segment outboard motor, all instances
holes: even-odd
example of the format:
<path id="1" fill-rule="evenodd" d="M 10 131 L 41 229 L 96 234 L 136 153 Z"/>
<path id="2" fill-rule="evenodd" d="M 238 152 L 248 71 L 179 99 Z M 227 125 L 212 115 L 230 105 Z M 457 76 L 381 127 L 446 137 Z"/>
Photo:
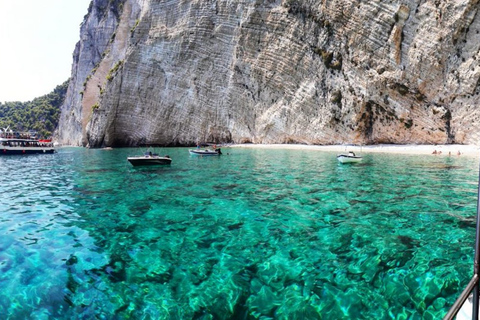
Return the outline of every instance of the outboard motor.
<path id="1" fill-rule="evenodd" d="M 214 150 L 217 151 L 221 156 L 222 153 L 220 148 L 218 148 Z"/>

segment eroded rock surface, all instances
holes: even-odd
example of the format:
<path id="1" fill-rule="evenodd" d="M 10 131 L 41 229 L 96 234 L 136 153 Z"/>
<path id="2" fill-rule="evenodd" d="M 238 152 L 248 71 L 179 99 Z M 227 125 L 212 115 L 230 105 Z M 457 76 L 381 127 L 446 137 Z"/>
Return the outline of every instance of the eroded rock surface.
<path id="1" fill-rule="evenodd" d="M 319 0 L 210 1 L 94 0 L 81 28 L 81 39 L 75 51 L 71 82 L 56 139 L 65 144 L 100 146 L 131 146 L 139 144 L 190 145 L 200 141 L 227 142 L 332 144 L 349 143 L 445 143 L 478 144 L 480 129 L 480 112 L 476 105 L 478 100 L 480 69 L 478 62 L 480 42 L 480 22 L 478 1 L 466 0 L 369 1 Z"/>

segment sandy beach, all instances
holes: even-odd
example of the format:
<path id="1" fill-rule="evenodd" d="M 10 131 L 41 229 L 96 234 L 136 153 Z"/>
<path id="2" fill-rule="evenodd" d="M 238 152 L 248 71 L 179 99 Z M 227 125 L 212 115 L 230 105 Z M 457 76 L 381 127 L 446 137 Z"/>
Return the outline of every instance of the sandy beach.
<path id="1" fill-rule="evenodd" d="M 293 144 L 236 144 L 229 146 L 236 148 L 252 148 L 283 149 L 297 149 L 306 150 L 333 151 L 343 153 L 348 151 L 352 151 L 356 153 L 388 153 L 411 154 L 430 154 L 433 156 L 458 156 L 460 152 L 460 156 L 480 156 L 480 146 L 472 145 L 395 145 L 385 144 L 361 146 L 353 145 L 330 145 L 326 146 Z"/>

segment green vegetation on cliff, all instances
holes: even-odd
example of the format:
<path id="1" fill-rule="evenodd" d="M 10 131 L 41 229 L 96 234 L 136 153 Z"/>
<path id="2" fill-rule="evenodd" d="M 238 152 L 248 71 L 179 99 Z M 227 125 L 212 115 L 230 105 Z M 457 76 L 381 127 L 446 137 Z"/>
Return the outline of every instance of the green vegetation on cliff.
<path id="1" fill-rule="evenodd" d="M 60 113 L 60 108 L 65 98 L 69 80 L 56 87 L 51 93 L 34 99 L 28 102 L 10 102 L 0 103 L 0 127 L 5 128 L 9 126 L 13 131 L 27 131 L 32 130 L 37 131 L 40 137 L 46 138 L 50 137 L 58 125 Z"/>

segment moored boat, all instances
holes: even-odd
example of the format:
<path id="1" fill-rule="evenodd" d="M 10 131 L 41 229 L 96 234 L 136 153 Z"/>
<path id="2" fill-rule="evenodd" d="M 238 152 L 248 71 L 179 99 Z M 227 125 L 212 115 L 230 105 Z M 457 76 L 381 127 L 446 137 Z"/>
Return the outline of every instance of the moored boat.
<path id="1" fill-rule="evenodd" d="M 0 155 L 21 155 L 28 154 L 55 153 L 55 148 L 52 141 L 49 139 L 38 139 L 35 132 L 14 132 L 7 128 L 0 132 Z"/>
<path id="2" fill-rule="evenodd" d="M 363 157 L 355 155 L 355 153 L 351 151 L 347 154 L 341 154 L 337 156 L 337 160 L 342 163 L 352 163 L 361 162 Z"/>
<path id="3" fill-rule="evenodd" d="M 144 155 L 127 157 L 127 160 L 134 166 L 150 166 L 163 165 L 167 165 L 171 164 L 172 160 L 168 155 L 162 157 L 157 154 L 150 151 L 144 153 Z"/>
<path id="4" fill-rule="evenodd" d="M 192 155 L 212 156 L 214 156 L 221 155 L 222 153 L 220 148 L 208 149 L 202 149 L 198 148 L 196 149 L 189 149 L 189 153 Z"/>

